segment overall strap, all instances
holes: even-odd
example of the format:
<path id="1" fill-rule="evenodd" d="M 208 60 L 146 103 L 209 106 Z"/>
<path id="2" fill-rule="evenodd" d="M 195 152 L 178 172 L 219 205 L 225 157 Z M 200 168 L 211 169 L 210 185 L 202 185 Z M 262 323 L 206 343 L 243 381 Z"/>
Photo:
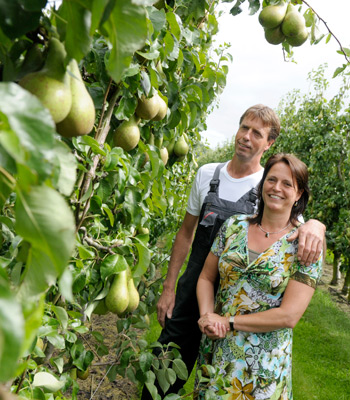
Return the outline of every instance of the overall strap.
<path id="1" fill-rule="evenodd" d="M 219 176 L 221 168 L 227 163 L 221 163 L 216 167 L 213 177 L 210 182 L 210 188 L 208 192 L 208 194 L 211 193 L 215 193 L 218 197 L 219 195 L 219 187 L 220 181 Z"/>

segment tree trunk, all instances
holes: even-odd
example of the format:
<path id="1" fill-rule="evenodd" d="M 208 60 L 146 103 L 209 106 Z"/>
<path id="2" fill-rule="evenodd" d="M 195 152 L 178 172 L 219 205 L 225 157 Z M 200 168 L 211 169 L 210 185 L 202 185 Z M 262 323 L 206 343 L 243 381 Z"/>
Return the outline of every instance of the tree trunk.
<path id="1" fill-rule="evenodd" d="M 330 285 L 337 285 L 341 276 L 340 269 L 340 253 L 336 252 L 334 252 L 333 267 L 333 274 L 332 279 L 330 283 Z"/>
<path id="2" fill-rule="evenodd" d="M 349 291 L 350 283 L 350 268 L 348 269 L 347 269 L 344 282 L 344 287 L 343 285 L 342 291 L 341 293 L 345 295 L 347 295 Z"/>

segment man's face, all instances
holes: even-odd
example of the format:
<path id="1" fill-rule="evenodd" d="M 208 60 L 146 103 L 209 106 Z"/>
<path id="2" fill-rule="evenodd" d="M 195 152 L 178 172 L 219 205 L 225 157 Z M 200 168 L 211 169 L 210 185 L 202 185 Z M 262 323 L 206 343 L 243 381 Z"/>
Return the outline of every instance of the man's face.
<path id="1" fill-rule="evenodd" d="M 237 133 L 235 137 L 235 153 L 237 157 L 245 161 L 256 161 L 260 162 L 261 157 L 266 150 L 271 146 L 274 141 L 272 140 L 268 140 L 268 136 L 270 131 L 270 126 L 264 126 L 263 122 L 258 118 L 253 118 L 249 116 L 246 116 L 241 123 Z"/>

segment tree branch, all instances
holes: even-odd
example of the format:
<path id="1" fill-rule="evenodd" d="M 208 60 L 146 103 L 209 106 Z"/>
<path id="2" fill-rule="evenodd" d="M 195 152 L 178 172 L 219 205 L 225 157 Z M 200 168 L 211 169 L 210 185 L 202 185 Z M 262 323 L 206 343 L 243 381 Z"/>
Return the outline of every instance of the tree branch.
<path id="1" fill-rule="evenodd" d="M 322 18 L 319 15 L 305 0 L 302 0 L 303 3 L 310 8 L 315 15 L 319 18 L 319 20 L 323 22 L 326 28 L 331 35 L 336 40 L 339 45 L 341 51 L 344 55 L 345 58 L 348 63 L 350 63 L 350 60 L 346 54 L 346 53 L 340 42 L 336 36 L 333 33 L 328 26 L 327 22 Z"/>
<path id="2" fill-rule="evenodd" d="M 110 253 L 111 254 L 115 254 L 115 253 L 112 249 L 116 247 L 120 247 L 123 243 L 122 241 L 119 241 L 114 244 L 111 246 L 104 246 L 100 244 L 93 239 L 87 236 L 87 231 L 85 227 L 80 227 L 80 229 L 83 233 L 83 238 L 81 239 L 91 246 L 97 249 L 98 250 Z"/>

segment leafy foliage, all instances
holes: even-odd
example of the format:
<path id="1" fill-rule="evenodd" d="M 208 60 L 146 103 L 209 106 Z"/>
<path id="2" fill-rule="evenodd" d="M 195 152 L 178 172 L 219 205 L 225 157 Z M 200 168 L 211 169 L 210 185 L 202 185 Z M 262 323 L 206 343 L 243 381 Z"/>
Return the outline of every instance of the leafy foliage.
<path id="1" fill-rule="evenodd" d="M 212 51 L 212 38 L 218 30 L 214 9 L 218 2 L 187 3 L 179 1 L 176 8 L 166 4 L 156 9 L 149 0 L 132 0 L 113 2 L 63 0 L 58 9 L 45 9 L 46 1 L 34 1 L 25 9 L 20 1 L 11 3 L 11 7 L 1 6 L 0 33 L 2 45 L 0 50 L 1 94 L 0 117 L 0 178 L 1 194 L 0 305 L 0 382 L 12 380 L 13 390 L 28 398 L 42 398 L 50 392 L 64 393 L 71 386 L 73 398 L 78 391 L 73 372 L 85 372 L 93 362 L 94 352 L 86 348 L 83 338 L 89 331 L 84 322 L 107 295 L 115 275 L 126 269 L 130 271 L 141 297 L 137 310 L 118 319 L 115 357 L 107 376 L 112 380 L 118 374 L 157 390 L 153 384 L 156 377 L 164 390 L 179 376 L 185 378 L 187 371 L 175 347 L 160 349 L 164 359 L 153 357 L 148 343 L 141 339 L 135 328 L 147 329 L 146 316 L 154 311 L 161 284 L 160 276 L 171 248 L 173 238 L 184 213 L 189 184 L 195 171 L 195 157 L 193 151 L 215 99 L 225 86 L 229 58 L 226 47 Z M 65 43 L 66 66 L 72 58 L 80 62 L 82 76 L 96 108 L 96 124 L 91 134 L 70 139 L 59 136 L 49 111 L 43 107 L 39 100 L 16 84 L 21 77 L 42 67 L 51 36 Z M 114 145 L 113 136 L 117 127 L 132 117 L 142 96 L 151 97 L 156 92 L 162 97 L 168 108 L 166 117 L 159 121 L 142 120 L 139 124 L 142 137 L 137 147 L 128 152 Z M 182 161 L 173 153 L 165 166 L 160 157 L 160 148 L 173 145 L 184 134 L 191 150 Z M 109 354 L 104 339 L 98 332 L 93 332 L 99 343 L 95 350 L 98 355 Z"/>
<path id="2" fill-rule="evenodd" d="M 308 167 L 310 176 L 310 186 L 312 194 L 306 214 L 307 218 L 316 218 L 322 221 L 327 227 L 327 245 L 331 250 L 343 255 L 345 261 L 343 267 L 348 268 L 350 260 L 349 246 L 350 242 L 349 227 L 349 182 L 350 171 L 349 154 L 350 150 L 349 129 L 349 109 L 346 105 L 346 101 L 349 91 L 349 84 L 344 78 L 342 86 L 338 94 L 328 101 L 325 97 L 325 92 L 328 86 L 328 82 L 324 77 L 325 66 L 320 66 L 319 70 L 313 71 L 309 75 L 309 79 L 313 86 L 313 92 L 303 96 L 297 91 L 292 92 L 283 99 L 279 107 L 279 114 L 281 118 L 281 137 L 269 152 L 281 151 L 294 153 L 305 162 Z"/>

